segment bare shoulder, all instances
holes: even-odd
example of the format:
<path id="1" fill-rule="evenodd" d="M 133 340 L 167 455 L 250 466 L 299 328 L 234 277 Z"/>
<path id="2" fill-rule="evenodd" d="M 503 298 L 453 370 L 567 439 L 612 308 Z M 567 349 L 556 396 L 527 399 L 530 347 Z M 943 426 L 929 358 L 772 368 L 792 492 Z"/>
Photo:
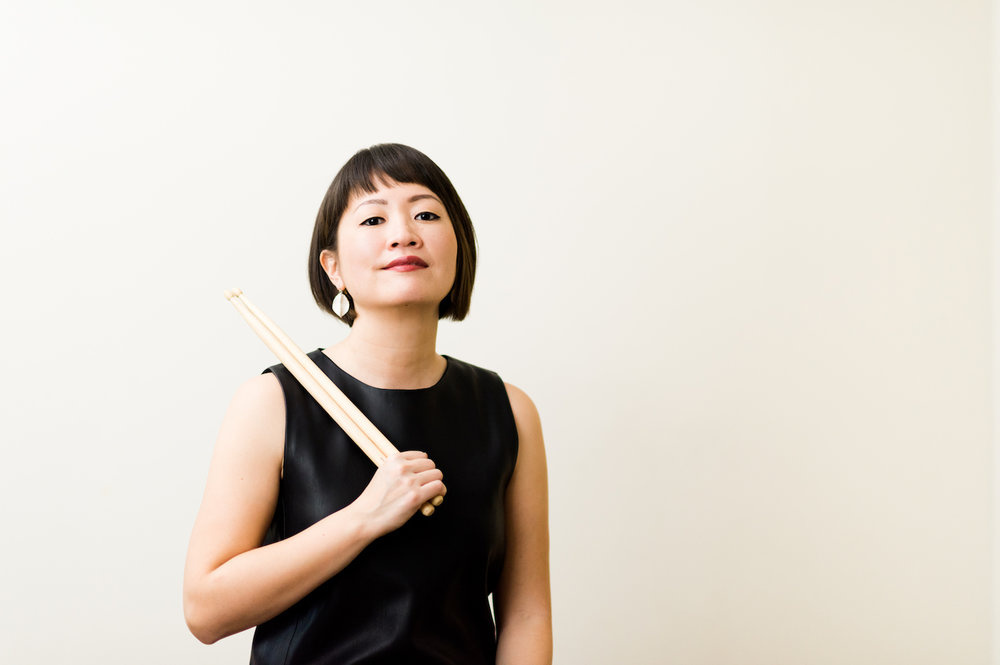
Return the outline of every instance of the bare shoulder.
<path id="1" fill-rule="evenodd" d="M 525 461 L 540 458 L 544 461 L 544 447 L 540 417 L 534 403 L 526 393 L 515 385 L 505 382 L 505 385 L 513 414 L 518 438 L 518 467 L 524 466 Z"/>
<path id="2" fill-rule="evenodd" d="M 217 443 L 222 452 L 236 448 L 240 449 L 241 454 L 252 453 L 258 460 L 267 459 L 280 461 L 283 452 L 285 421 L 285 409 L 284 396 L 280 383 L 274 374 L 268 373 L 249 378 L 238 387 L 225 414 Z"/>
<path id="3" fill-rule="evenodd" d="M 268 408 L 272 410 L 284 407 L 284 396 L 279 382 L 276 376 L 271 372 L 264 374 L 256 375 L 244 381 L 238 388 L 233 399 L 233 403 L 247 406 Z"/>
<path id="4" fill-rule="evenodd" d="M 514 416 L 516 422 L 520 431 L 522 424 L 528 425 L 539 421 L 539 416 L 535 405 L 529 396 L 521 389 L 510 383 L 505 382 L 505 386 Z"/>
<path id="5" fill-rule="evenodd" d="M 277 377 L 272 372 L 252 377 L 243 382 L 237 389 L 229 406 L 229 410 L 239 416 L 258 421 L 279 420 L 283 426 L 285 412 L 284 397 L 283 391 Z"/>

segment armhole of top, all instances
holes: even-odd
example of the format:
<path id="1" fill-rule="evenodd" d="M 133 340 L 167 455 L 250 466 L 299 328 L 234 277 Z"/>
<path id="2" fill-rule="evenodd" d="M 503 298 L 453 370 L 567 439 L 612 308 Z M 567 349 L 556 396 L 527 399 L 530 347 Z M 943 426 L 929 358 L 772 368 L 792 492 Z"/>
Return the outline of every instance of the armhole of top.
<path id="1" fill-rule="evenodd" d="M 289 434 L 289 418 L 288 397 L 284 381 L 280 373 L 276 370 L 288 371 L 282 366 L 275 366 L 267 368 L 260 373 L 263 374 L 272 373 L 278 381 L 282 393 L 285 412 L 285 421 L 282 446 L 282 453 L 279 472 L 279 481 L 284 480 L 284 462 L 287 451 L 287 445 Z"/>

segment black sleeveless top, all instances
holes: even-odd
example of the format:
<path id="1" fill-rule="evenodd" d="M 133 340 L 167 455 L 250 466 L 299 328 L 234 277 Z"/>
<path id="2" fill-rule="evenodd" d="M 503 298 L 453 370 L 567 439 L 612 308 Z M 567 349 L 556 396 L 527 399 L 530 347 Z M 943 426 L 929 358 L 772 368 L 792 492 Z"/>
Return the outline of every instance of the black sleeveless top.
<path id="1" fill-rule="evenodd" d="M 399 450 L 424 450 L 442 471 L 449 493 L 430 518 L 417 513 L 399 529 L 375 540 L 346 567 L 293 606 L 255 629 L 251 654 L 251 665 L 308 664 L 495 664 L 496 632 L 487 597 L 497 584 L 505 553 L 504 496 L 517 456 L 517 434 L 504 384 L 498 374 L 446 356 L 447 368 L 438 383 L 426 389 L 381 389 L 364 384 L 339 368 L 320 348 L 307 354 Z M 375 473 L 375 466 L 281 364 L 263 370 L 274 373 L 283 388 L 286 410 L 283 476 L 274 517 L 264 544 L 292 536 L 357 499 Z"/>

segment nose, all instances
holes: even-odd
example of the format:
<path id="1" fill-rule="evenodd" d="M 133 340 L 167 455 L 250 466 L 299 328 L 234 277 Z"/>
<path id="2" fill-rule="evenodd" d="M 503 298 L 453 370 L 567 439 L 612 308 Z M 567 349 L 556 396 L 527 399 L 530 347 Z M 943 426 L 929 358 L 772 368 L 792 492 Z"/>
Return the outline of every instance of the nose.
<path id="1" fill-rule="evenodd" d="M 400 222 L 393 225 L 388 238 L 391 248 L 408 247 L 415 247 L 420 245 L 421 240 L 413 221 L 406 218 L 402 217 Z"/>

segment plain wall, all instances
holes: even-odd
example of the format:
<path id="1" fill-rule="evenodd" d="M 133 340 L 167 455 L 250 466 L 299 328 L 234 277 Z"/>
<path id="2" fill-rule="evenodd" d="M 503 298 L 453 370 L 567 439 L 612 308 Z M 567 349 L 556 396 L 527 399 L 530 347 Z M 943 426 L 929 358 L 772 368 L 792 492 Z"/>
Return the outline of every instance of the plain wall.
<path id="1" fill-rule="evenodd" d="M 315 211 L 335 171 L 356 149 L 381 141 L 405 142 L 425 151 L 451 175 L 475 221 L 482 256 L 470 318 L 440 328 L 439 351 L 495 370 L 533 396 L 542 417 L 549 459 L 556 663 L 806 664 L 987 663 L 991 657 L 993 422 L 991 379 L 992 13 L 988 1 L 645 2 L 381 3 L 43 2 L 0 5 L 0 265 L 4 367 L 0 509 L 4 525 L 0 657 L 4 662 L 173 663 L 246 662 L 250 632 L 205 647 L 187 633 L 180 606 L 183 560 L 219 423 L 236 386 L 275 361 L 221 295 L 238 285 L 306 350 L 333 344 L 348 330 L 313 305 L 304 267 Z"/>

